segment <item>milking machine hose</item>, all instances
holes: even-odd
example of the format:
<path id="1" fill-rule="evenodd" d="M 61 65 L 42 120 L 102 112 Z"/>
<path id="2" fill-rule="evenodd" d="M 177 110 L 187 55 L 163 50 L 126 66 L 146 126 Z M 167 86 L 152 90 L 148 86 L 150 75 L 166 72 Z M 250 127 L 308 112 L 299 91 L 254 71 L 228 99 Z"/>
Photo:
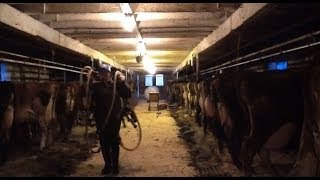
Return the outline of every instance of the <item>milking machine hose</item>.
<path id="1" fill-rule="evenodd" d="M 83 72 L 84 70 L 88 70 L 89 71 L 87 75 L 86 91 L 86 98 L 85 96 L 87 106 L 89 106 L 88 103 L 88 101 L 89 87 L 91 75 L 93 71 L 93 69 L 89 66 L 85 66 L 85 67 L 81 69 L 80 80 L 80 85 L 84 84 L 83 83 Z M 87 134 L 88 128 L 87 121 L 85 124 L 85 137 Z"/>

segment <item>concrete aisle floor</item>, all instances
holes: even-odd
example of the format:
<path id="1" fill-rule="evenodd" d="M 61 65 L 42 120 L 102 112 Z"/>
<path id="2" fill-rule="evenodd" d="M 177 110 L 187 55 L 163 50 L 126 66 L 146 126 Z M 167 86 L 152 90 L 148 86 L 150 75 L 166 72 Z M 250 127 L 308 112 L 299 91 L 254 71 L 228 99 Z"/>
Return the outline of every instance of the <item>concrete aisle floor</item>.
<path id="1" fill-rule="evenodd" d="M 141 125 L 142 133 L 142 140 L 140 146 L 134 151 L 127 151 L 121 147 L 120 152 L 120 172 L 119 176 L 125 177 L 130 176 L 156 176 L 161 177 L 176 176 L 174 177 L 183 176 L 196 176 L 196 172 L 191 163 L 191 158 L 188 152 L 188 148 L 185 144 L 182 139 L 178 138 L 178 128 L 174 119 L 170 115 L 169 110 L 160 110 L 161 114 L 157 117 L 157 112 L 154 108 L 152 111 L 148 111 L 148 103 L 142 99 L 134 109 Z M 101 176 L 101 170 L 104 164 L 101 153 L 94 154 L 90 159 L 78 165 L 76 172 L 70 176 Z"/>

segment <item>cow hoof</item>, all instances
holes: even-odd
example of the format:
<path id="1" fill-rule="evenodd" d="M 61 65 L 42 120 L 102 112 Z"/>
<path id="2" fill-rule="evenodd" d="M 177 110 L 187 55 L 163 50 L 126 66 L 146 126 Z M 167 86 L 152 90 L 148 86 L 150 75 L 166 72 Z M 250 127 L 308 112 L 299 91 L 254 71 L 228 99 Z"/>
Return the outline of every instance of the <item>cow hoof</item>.
<path id="1" fill-rule="evenodd" d="M 243 168 L 245 169 L 245 176 L 250 177 L 252 177 L 254 174 L 254 169 L 251 167 L 247 168 Z"/>
<path id="2" fill-rule="evenodd" d="M 40 146 L 40 151 L 42 152 L 43 150 L 44 152 L 45 146 Z"/>
<path id="3" fill-rule="evenodd" d="M 253 172 L 249 171 L 250 172 L 245 172 L 245 176 L 248 177 L 252 177 L 253 176 Z"/>
<path id="4" fill-rule="evenodd" d="M 223 149 L 219 149 L 219 153 L 222 155 L 224 155 L 224 150 Z"/>
<path id="5" fill-rule="evenodd" d="M 237 169 L 242 170 L 243 168 L 240 162 L 233 162 L 234 164 L 237 168 Z"/>
<path id="6" fill-rule="evenodd" d="M 4 166 L 6 162 L 6 160 L 4 159 L 0 161 L 0 166 Z"/>

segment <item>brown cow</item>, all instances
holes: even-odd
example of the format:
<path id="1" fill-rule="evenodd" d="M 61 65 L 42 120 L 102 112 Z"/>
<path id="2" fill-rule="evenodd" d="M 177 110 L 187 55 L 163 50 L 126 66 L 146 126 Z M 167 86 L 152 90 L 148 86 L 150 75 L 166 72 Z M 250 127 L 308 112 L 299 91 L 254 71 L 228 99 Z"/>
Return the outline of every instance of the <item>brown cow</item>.
<path id="1" fill-rule="evenodd" d="M 188 111 L 189 103 L 188 94 L 189 94 L 187 86 L 187 83 L 182 83 L 183 92 L 182 94 L 183 98 L 183 102 L 184 102 L 182 107 L 187 111 Z"/>
<path id="2" fill-rule="evenodd" d="M 20 132 L 22 125 L 39 124 L 41 135 L 40 150 L 42 150 L 46 147 L 49 136 L 49 141 L 52 140 L 52 126 L 56 118 L 55 109 L 55 101 L 57 90 L 58 85 L 55 83 L 51 83 L 47 82 L 43 83 L 39 83 L 29 82 L 25 83 L 13 82 L 14 88 L 14 107 L 15 111 L 14 116 L 14 125 L 17 131 L 14 132 L 16 136 L 21 135 L 23 139 L 28 135 Z"/>
<path id="3" fill-rule="evenodd" d="M 260 151 L 263 146 L 274 149 L 275 148 L 282 148 L 289 143 L 289 141 L 296 131 L 301 131 L 293 128 L 301 126 L 303 119 L 303 105 L 302 82 L 302 78 L 301 73 L 281 72 L 265 72 L 263 73 L 244 73 L 239 82 L 239 89 L 240 101 L 243 106 L 244 111 L 246 111 L 250 124 L 250 130 L 248 136 L 243 143 L 241 148 L 240 159 L 246 173 L 250 173 L 251 164 L 255 154 Z M 293 123 L 293 126 L 286 128 L 288 137 L 280 139 L 275 138 L 273 139 L 281 142 L 276 143 L 270 143 L 273 141 L 268 141 L 276 131 L 289 123 Z"/>
<path id="4" fill-rule="evenodd" d="M 91 127 L 95 125 L 95 122 L 93 118 L 93 113 L 92 111 L 94 107 L 89 103 L 91 101 L 90 96 L 87 100 L 86 95 L 87 82 L 81 84 L 79 81 L 74 81 L 76 82 L 68 82 L 74 87 L 75 93 L 74 110 L 75 116 L 71 122 L 74 121 L 74 125 L 78 125 L 85 126 L 85 132 L 84 137 L 87 138 L 88 132 L 88 126 L 92 126 Z M 91 80 L 92 82 L 96 82 L 96 79 L 91 78 Z M 89 87 L 88 90 L 90 90 Z"/>
<path id="5" fill-rule="evenodd" d="M 320 175 L 320 167 L 316 164 L 319 164 L 320 150 L 320 66 L 316 66 L 306 70 L 304 77 L 304 118 L 303 127 L 301 135 L 301 140 L 296 162 L 292 170 L 289 174 L 289 176 L 306 176 L 311 177 Z"/>
<path id="6" fill-rule="evenodd" d="M 13 93 L 13 88 L 10 82 L 1 82 L 0 85 L 0 92 L 1 96 L 0 101 L 0 122 L 1 120 L 0 127 L 0 164 L 1 164 L 5 163 L 7 156 L 8 146 L 8 142 L 9 144 L 11 134 L 10 134 L 14 116 L 14 110 L 12 105 L 14 96 Z"/>
<path id="7" fill-rule="evenodd" d="M 57 119 L 60 125 L 60 132 L 63 137 L 64 138 L 68 138 L 71 132 L 73 126 L 77 118 L 77 113 L 78 109 L 77 108 L 77 103 L 78 105 L 76 94 L 77 96 L 77 88 L 75 84 L 76 83 L 71 82 L 69 83 L 62 83 L 59 85 L 59 89 L 57 95 L 56 103 L 56 107 Z"/>
<path id="8" fill-rule="evenodd" d="M 195 82 L 189 82 L 187 83 L 187 87 L 188 95 L 187 93 L 188 99 L 188 112 L 189 116 L 194 116 L 195 112 L 194 110 L 195 110 L 196 94 L 195 86 Z"/>
<path id="9" fill-rule="evenodd" d="M 39 91 L 38 92 L 34 98 L 32 104 L 32 109 L 35 113 L 40 126 L 41 134 L 40 150 L 43 150 L 49 144 L 53 143 L 53 131 L 55 126 L 57 122 L 55 106 L 57 96 L 59 85 L 58 83 L 50 82 L 45 82 L 38 84 Z M 44 96 L 46 97 L 41 97 Z"/>
<path id="10" fill-rule="evenodd" d="M 183 90 L 182 83 L 174 83 L 173 86 L 173 95 L 174 93 L 173 97 L 175 98 L 175 101 L 177 101 L 179 107 L 181 105 L 183 108 L 185 105 L 185 104 L 183 96 Z"/>
<path id="11" fill-rule="evenodd" d="M 199 82 L 195 82 L 194 86 L 195 92 L 195 103 L 194 101 L 195 107 L 195 121 L 198 125 L 199 126 L 201 127 L 202 123 L 201 125 L 201 117 L 200 119 L 201 113 L 201 108 L 199 103 L 201 90 L 200 91 L 199 86 L 200 80 Z"/>
<path id="12" fill-rule="evenodd" d="M 252 170 L 251 165 L 254 155 L 261 150 L 262 146 L 273 148 L 272 145 L 276 145 L 280 147 L 289 142 L 284 142 L 291 138 L 282 138 L 283 142 L 271 143 L 270 138 L 280 140 L 271 136 L 284 126 L 285 131 L 293 127 L 286 124 L 293 122 L 297 128 L 302 121 L 303 111 L 302 95 L 301 86 L 301 81 L 299 74 L 283 72 L 265 72 L 261 73 L 249 72 L 226 74 L 219 77 L 215 87 L 218 101 L 217 105 L 220 119 L 220 126 L 223 127 L 225 136 L 227 140 L 228 149 L 235 164 L 239 168 L 241 162 L 248 176 Z M 243 140 L 246 135 L 248 137 Z M 241 147 L 242 140 L 243 143 Z"/>

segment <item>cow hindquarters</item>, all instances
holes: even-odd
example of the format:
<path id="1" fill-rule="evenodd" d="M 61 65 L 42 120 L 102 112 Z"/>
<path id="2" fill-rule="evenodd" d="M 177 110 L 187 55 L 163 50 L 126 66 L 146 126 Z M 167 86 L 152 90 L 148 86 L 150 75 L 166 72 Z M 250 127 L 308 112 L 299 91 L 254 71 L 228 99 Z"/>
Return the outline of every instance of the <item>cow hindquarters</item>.
<path id="1" fill-rule="evenodd" d="M 53 138 L 53 133 L 51 128 L 52 128 L 53 121 L 55 118 L 54 100 L 52 96 L 51 95 L 49 102 L 47 106 L 42 105 L 40 101 L 39 97 L 35 98 L 34 102 L 33 103 L 33 108 L 37 115 L 38 115 L 38 119 L 40 127 L 41 135 L 40 148 L 41 152 L 47 145 L 48 144 L 50 144 Z"/>
<path id="2" fill-rule="evenodd" d="M 10 105 L 8 105 L 3 115 L 3 118 L 1 124 L 1 128 L 0 133 L 1 131 L 0 144 L 0 153 L 1 153 L 0 165 L 4 163 L 6 163 L 5 162 L 7 158 L 8 144 L 9 146 L 11 128 L 13 123 L 14 115 L 14 110 L 12 106 Z"/>

